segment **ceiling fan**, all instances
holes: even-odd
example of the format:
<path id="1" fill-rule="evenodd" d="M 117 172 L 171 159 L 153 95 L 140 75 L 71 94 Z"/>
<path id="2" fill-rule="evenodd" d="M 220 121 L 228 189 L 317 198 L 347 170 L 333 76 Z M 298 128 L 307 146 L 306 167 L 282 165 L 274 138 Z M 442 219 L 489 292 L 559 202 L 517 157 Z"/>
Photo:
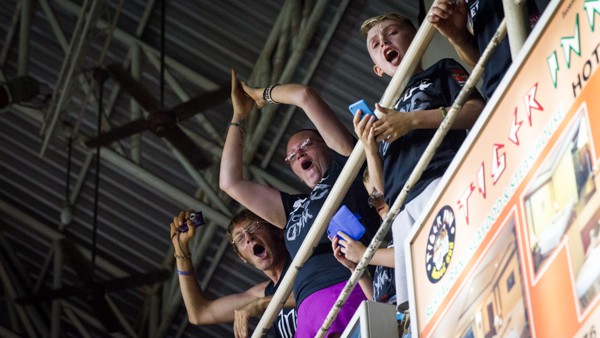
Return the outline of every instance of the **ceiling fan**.
<path id="1" fill-rule="evenodd" d="M 121 84 L 122 88 L 136 100 L 140 106 L 150 113 L 147 117 L 138 119 L 99 135 L 84 142 L 89 147 L 105 146 L 119 140 L 147 130 L 154 132 L 157 136 L 165 138 L 176 148 L 198 169 L 202 169 L 211 164 L 211 155 L 193 142 L 178 125 L 179 122 L 195 115 L 226 100 L 230 94 L 230 86 L 222 86 L 215 90 L 207 92 L 169 109 L 165 109 L 159 101 L 140 83 L 134 79 L 127 71 L 117 64 L 108 64 L 104 70 L 115 80 Z"/>
<path id="2" fill-rule="evenodd" d="M 72 240 L 67 237 L 61 238 L 59 247 L 77 275 L 77 282 L 72 286 L 67 286 L 55 289 L 43 290 L 31 295 L 14 299 L 19 304 L 36 304 L 61 298 L 76 296 L 88 304 L 106 330 L 111 333 L 124 330 L 119 320 L 105 297 L 107 293 L 159 283 L 171 277 L 171 273 L 166 269 L 159 269 L 145 273 L 132 274 L 128 276 L 101 281 L 97 280 L 94 273 L 96 252 L 97 213 L 100 164 L 99 150 L 96 159 L 96 174 L 93 223 L 93 232 L 91 252 L 91 259 L 86 258 Z M 71 224 L 72 216 L 70 201 L 70 179 L 72 148 L 72 138 L 68 139 L 67 166 L 65 200 L 60 216 L 61 222 L 61 228 Z M 103 79 L 100 83 L 100 90 L 99 111 L 102 111 Z M 98 130 L 101 124 L 98 123 Z"/>
<path id="3" fill-rule="evenodd" d="M 146 118 L 138 119 L 88 140 L 83 143 L 90 147 L 104 146 L 126 137 L 148 130 L 154 132 L 157 136 L 166 138 L 197 169 L 204 169 L 210 165 L 212 156 L 194 143 L 177 124 L 179 122 L 218 104 L 227 99 L 230 94 L 230 87 L 226 85 L 222 86 L 215 90 L 200 95 L 190 100 L 169 109 L 164 108 L 165 43 L 166 1 L 162 0 L 161 4 L 160 83 L 161 93 L 159 101 L 139 82 L 132 77 L 129 73 L 118 64 L 109 64 L 105 69 L 99 68 L 95 69 L 104 78 L 108 75 L 121 84 L 122 88 L 132 96 L 149 114 Z"/>
<path id="4" fill-rule="evenodd" d="M 74 296 L 78 297 L 84 301 L 95 312 L 96 316 L 108 332 L 113 332 L 122 331 L 123 329 L 119 321 L 105 297 L 107 293 L 153 284 L 164 281 L 170 277 L 169 271 L 165 269 L 160 269 L 146 273 L 133 274 L 125 277 L 111 279 L 103 281 L 99 281 L 94 278 L 94 273 L 89 259 L 85 258 L 73 242 L 66 238 L 62 238 L 62 246 L 66 259 L 70 262 L 80 281 L 75 285 L 42 291 L 32 295 L 18 298 L 14 300 L 21 304 L 35 304 L 62 298 Z"/>

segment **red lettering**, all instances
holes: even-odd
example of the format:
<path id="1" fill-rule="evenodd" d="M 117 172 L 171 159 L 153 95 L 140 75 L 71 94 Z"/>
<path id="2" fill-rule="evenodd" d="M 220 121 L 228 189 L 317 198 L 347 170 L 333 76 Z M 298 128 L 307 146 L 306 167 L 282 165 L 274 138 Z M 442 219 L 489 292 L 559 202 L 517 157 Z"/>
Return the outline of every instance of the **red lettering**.
<path id="1" fill-rule="evenodd" d="M 523 122 L 522 120 L 518 121 L 517 118 L 517 107 L 515 107 L 514 116 L 509 133 L 508 139 L 512 142 L 517 145 L 521 145 L 520 144 L 518 136 L 518 132 Z"/>
<path id="2" fill-rule="evenodd" d="M 498 181 L 504 171 L 506 167 L 506 153 L 499 154 L 500 149 L 504 148 L 504 144 L 494 144 L 493 149 L 493 155 L 491 173 L 492 178 L 494 185 Z"/>
<path id="3" fill-rule="evenodd" d="M 536 83 L 529 91 L 525 96 L 524 99 L 524 104 L 530 127 L 531 125 L 532 127 L 532 109 L 535 109 L 541 111 L 545 110 L 543 108 L 536 99 L 535 97 L 537 92 L 538 83 Z"/>
<path id="4" fill-rule="evenodd" d="M 465 218 L 467 226 L 469 223 L 469 216 L 468 201 L 471 195 L 475 188 L 473 183 L 470 183 L 468 187 L 463 193 L 457 203 L 460 211 L 462 211 L 463 214 Z"/>

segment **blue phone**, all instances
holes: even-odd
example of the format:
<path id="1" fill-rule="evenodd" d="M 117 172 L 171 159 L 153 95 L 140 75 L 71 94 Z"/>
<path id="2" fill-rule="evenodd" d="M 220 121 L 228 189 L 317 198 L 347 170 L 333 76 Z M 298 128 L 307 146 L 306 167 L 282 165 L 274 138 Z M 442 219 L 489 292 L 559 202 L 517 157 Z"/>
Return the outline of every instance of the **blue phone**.
<path id="1" fill-rule="evenodd" d="M 356 115 L 357 110 L 361 110 L 363 117 L 367 114 L 373 115 L 377 118 L 375 114 L 368 105 L 364 99 L 362 99 L 354 103 L 349 106 L 349 109 L 353 115 Z"/>
<path id="2" fill-rule="evenodd" d="M 342 205 L 332 218 L 328 227 L 327 232 L 328 236 L 332 238 L 337 235 L 341 239 L 343 239 L 336 233 L 341 230 L 354 240 L 359 240 L 365 232 L 365 228 L 360 222 L 358 218 L 344 205 Z"/>

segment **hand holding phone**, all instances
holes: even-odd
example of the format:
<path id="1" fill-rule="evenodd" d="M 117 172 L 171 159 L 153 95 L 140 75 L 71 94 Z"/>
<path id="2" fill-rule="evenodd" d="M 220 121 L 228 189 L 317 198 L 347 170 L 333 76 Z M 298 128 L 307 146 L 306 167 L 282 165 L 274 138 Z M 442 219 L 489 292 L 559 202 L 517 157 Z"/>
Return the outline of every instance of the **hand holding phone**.
<path id="1" fill-rule="evenodd" d="M 361 118 L 367 115 L 367 114 L 370 115 L 375 116 L 376 120 L 378 118 L 368 105 L 364 99 L 362 99 L 354 103 L 349 106 L 349 109 L 354 116 L 358 112 L 356 111 L 361 110 L 362 114 Z"/>

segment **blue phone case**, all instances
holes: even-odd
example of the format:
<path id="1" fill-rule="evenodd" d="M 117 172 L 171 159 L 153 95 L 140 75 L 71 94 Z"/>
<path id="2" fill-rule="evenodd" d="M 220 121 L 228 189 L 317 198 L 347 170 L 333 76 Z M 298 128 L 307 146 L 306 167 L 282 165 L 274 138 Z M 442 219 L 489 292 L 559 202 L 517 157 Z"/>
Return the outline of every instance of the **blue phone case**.
<path id="1" fill-rule="evenodd" d="M 369 114 L 372 115 L 376 117 L 376 116 L 364 99 L 362 99 L 354 103 L 349 106 L 349 109 L 353 115 L 356 115 L 357 110 L 361 110 L 363 118 L 365 114 Z"/>
<path id="2" fill-rule="evenodd" d="M 329 224 L 327 231 L 329 237 L 332 238 L 336 235 L 338 231 L 342 231 L 354 240 L 359 240 L 365 232 L 365 228 L 360 222 L 358 218 L 344 205 L 342 205 L 332 218 Z M 339 235 L 338 237 L 342 239 Z"/>

